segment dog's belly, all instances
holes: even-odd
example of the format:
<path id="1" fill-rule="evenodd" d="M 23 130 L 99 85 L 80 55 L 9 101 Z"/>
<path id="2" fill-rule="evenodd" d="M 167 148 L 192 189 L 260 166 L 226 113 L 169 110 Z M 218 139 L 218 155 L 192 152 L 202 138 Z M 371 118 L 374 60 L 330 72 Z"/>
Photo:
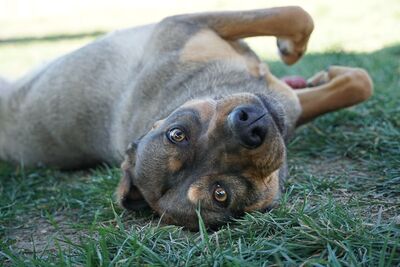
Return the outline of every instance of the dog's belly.
<path id="1" fill-rule="evenodd" d="M 80 49 L 55 60 L 39 70 L 15 83 L 10 94 L 5 96 L 1 95 L 0 126 L 0 158 L 30 165 L 41 163 L 64 168 L 78 167 L 103 162 L 117 162 L 122 158 L 121 151 L 115 151 L 111 143 L 113 129 L 114 109 L 124 92 L 130 88 L 134 82 L 143 49 L 153 29 L 153 25 L 138 27 L 112 33 Z"/>

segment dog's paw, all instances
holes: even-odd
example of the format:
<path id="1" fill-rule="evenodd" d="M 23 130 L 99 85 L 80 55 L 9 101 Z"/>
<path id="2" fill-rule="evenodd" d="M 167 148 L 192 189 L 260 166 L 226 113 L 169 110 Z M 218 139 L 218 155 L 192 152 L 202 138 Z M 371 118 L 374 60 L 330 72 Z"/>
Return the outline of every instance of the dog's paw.
<path id="1" fill-rule="evenodd" d="M 321 71 L 315 74 L 307 80 L 307 86 L 309 87 L 313 87 L 321 85 L 329 82 L 330 80 L 330 79 L 329 75 L 327 71 Z"/>
<path id="2" fill-rule="evenodd" d="M 285 38 L 277 38 L 277 48 L 278 46 L 280 56 L 283 62 L 284 62 L 288 65 L 291 65 L 297 62 L 303 55 L 306 49 L 305 45 L 296 45 L 291 39 Z"/>

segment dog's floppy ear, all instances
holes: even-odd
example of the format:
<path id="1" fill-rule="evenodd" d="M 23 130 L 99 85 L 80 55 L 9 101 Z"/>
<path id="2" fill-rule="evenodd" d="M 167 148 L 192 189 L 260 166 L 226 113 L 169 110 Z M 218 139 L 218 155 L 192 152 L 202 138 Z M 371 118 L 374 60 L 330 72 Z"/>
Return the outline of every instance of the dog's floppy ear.
<path id="1" fill-rule="evenodd" d="M 123 207 L 130 210 L 136 210 L 148 207 L 148 205 L 143 196 L 137 187 L 133 184 L 134 178 L 132 172 L 134 168 L 135 164 L 136 150 L 136 143 L 132 143 L 129 147 L 126 153 L 125 159 L 121 166 L 122 172 L 122 177 L 119 183 L 116 194 L 118 203 Z"/>

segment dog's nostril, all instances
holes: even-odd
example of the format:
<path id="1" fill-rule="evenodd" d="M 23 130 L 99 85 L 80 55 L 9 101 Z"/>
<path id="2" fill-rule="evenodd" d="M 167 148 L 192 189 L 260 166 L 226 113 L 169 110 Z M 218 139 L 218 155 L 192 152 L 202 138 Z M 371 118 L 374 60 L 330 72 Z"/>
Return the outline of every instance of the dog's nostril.
<path id="1" fill-rule="evenodd" d="M 265 132 L 259 127 L 253 127 L 255 128 L 251 130 L 251 135 L 254 137 L 259 137 L 260 139 L 264 139 L 263 138 L 265 134 Z"/>
<path id="2" fill-rule="evenodd" d="M 245 111 L 241 110 L 239 116 L 239 120 L 243 121 L 247 121 L 248 119 L 248 115 Z"/>

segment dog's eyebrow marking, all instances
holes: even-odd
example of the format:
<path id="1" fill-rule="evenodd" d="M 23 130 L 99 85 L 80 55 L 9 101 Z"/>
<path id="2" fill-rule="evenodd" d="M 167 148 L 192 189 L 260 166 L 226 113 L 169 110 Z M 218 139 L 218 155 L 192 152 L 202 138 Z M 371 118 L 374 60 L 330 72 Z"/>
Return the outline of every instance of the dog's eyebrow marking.
<path id="1" fill-rule="evenodd" d="M 168 161 L 168 168 L 172 173 L 176 173 L 177 172 L 182 168 L 183 164 L 181 161 L 172 157 Z"/>
<path id="2" fill-rule="evenodd" d="M 209 123 L 209 121 L 213 114 L 215 110 L 215 102 L 212 100 L 195 100 L 188 102 L 182 106 L 187 107 L 197 113 L 202 123 L 207 124 Z"/>
<path id="3" fill-rule="evenodd" d="M 187 197 L 190 202 L 194 204 L 197 204 L 200 199 L 200 198 L 202 195 L 201 189 L 202 185 L 198 184 L 192 184 L 187 192 Z"/>

